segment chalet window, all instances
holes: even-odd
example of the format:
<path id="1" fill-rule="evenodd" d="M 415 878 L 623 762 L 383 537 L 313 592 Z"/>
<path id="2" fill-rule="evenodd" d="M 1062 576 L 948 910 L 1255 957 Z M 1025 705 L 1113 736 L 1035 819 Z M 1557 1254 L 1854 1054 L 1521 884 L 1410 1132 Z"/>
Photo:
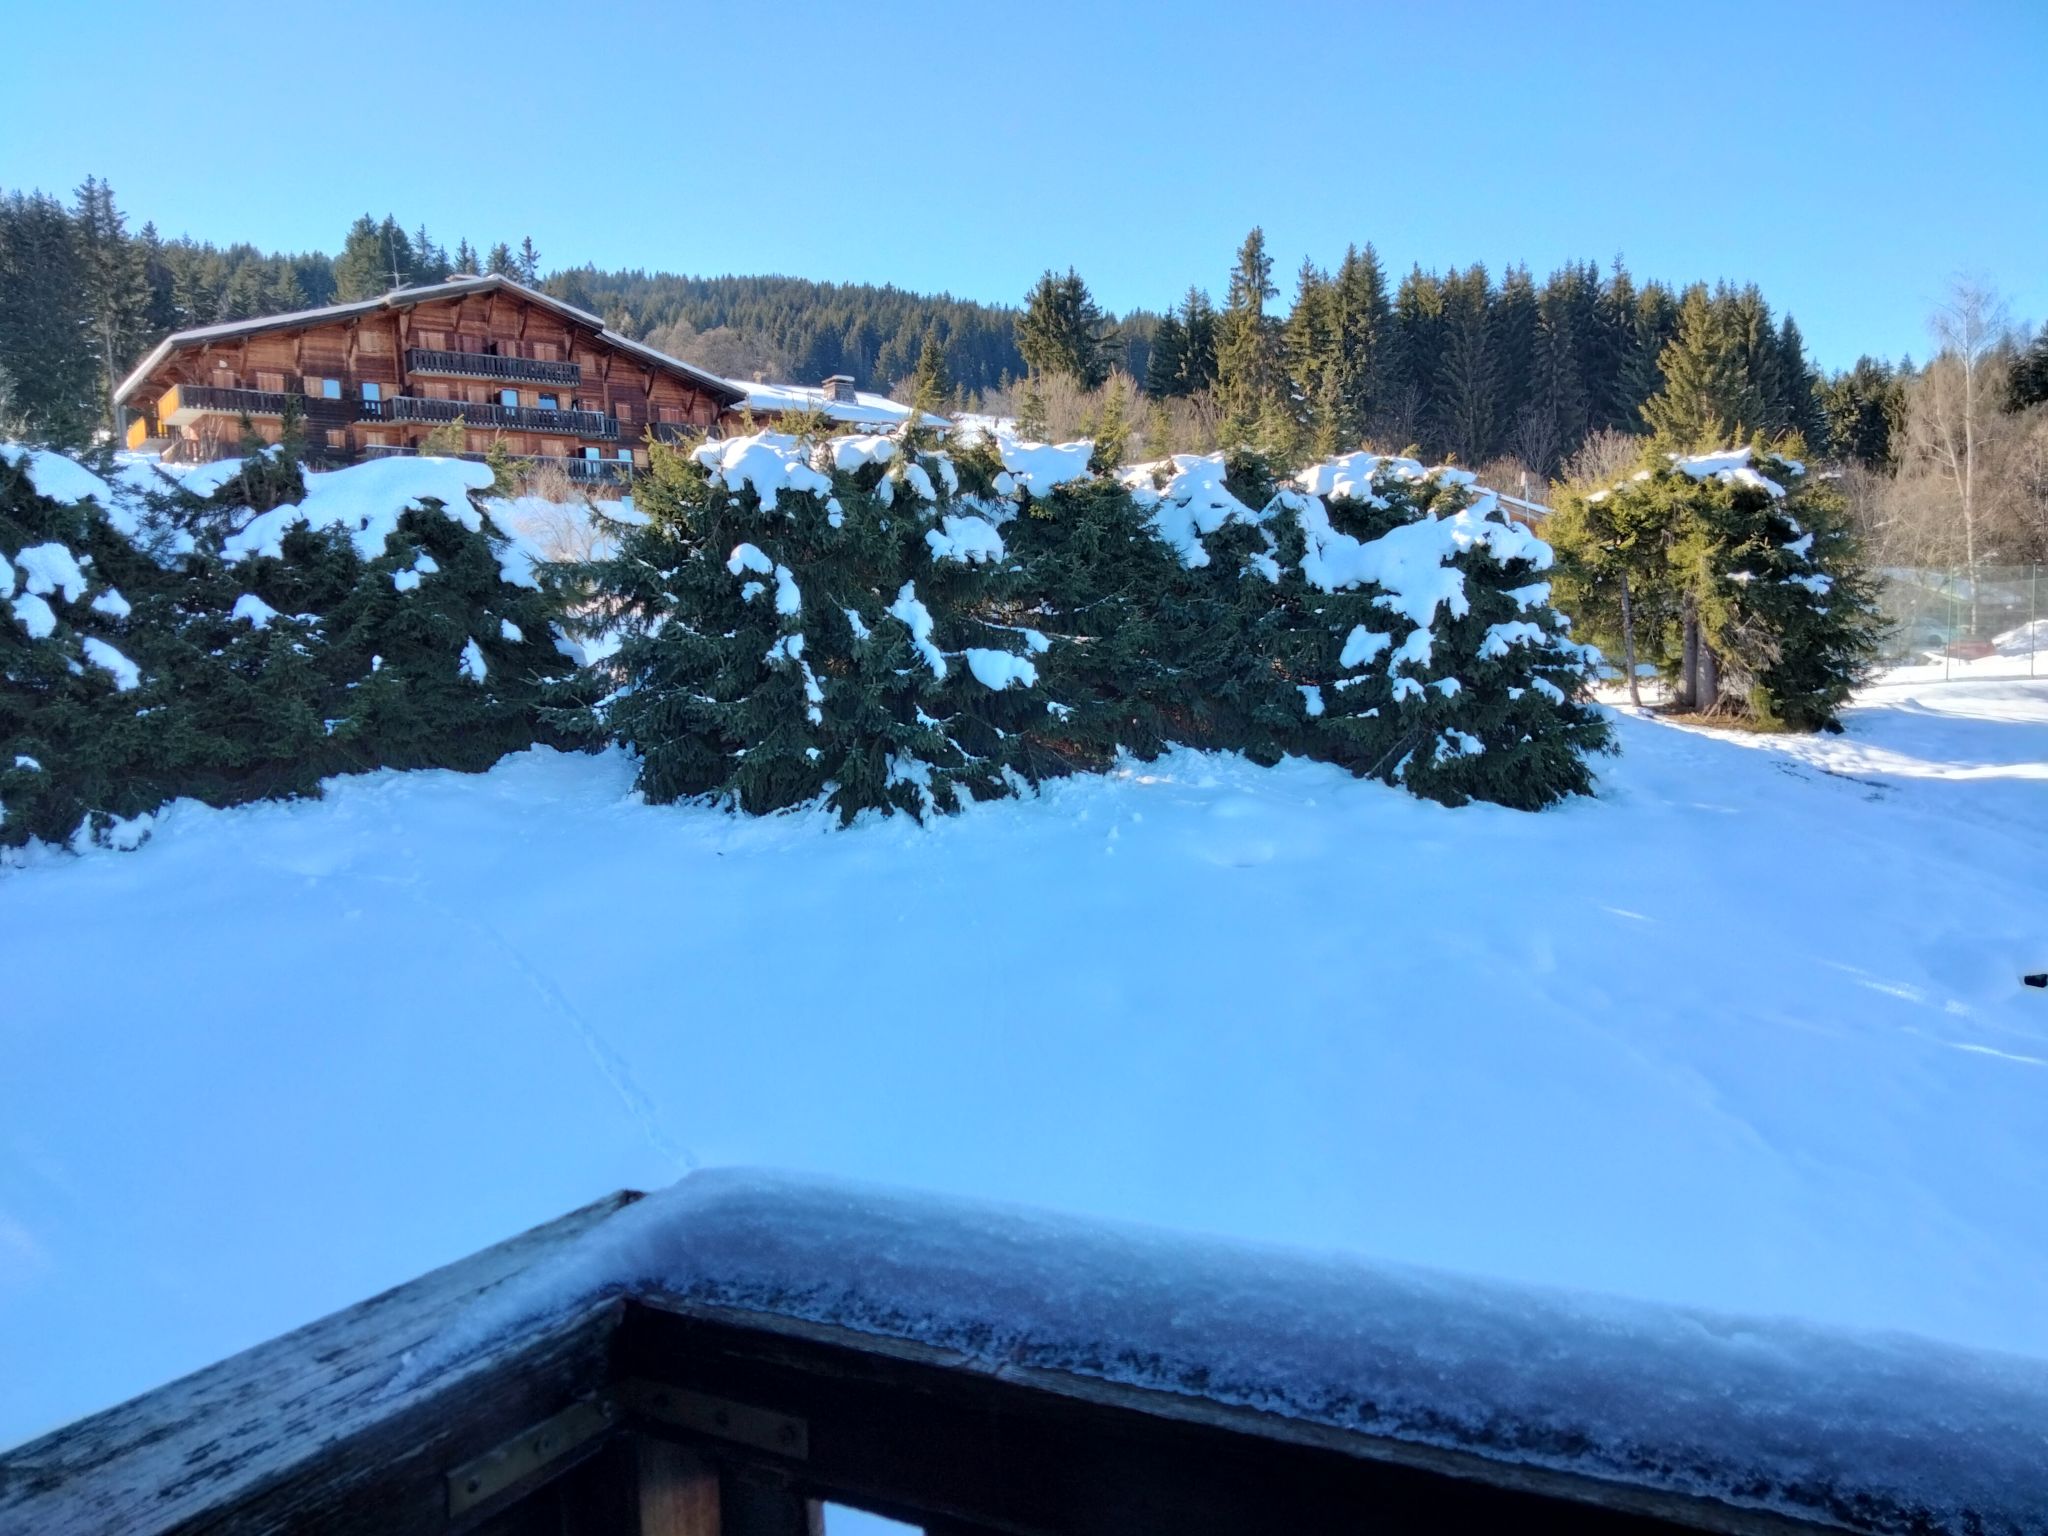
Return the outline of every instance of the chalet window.
<path id="1" fill-rule="evenodd" d="M 335 378 L 325 378 L 318 381 L 318 391 L 320 398 L 339 401 L 342 397 L 342 384 L 340 380 Z"/>
<path id="2" fill-rule="evenodd" d="M 361 398 L 366 401 L 380 401 L 383 397 L 383 385 L 375 381 L 365 381 L 361 387 Z"/>
<path id="3" fill-rule="evenodd" d="M 498 391 L 498 403 L 502 406 L 515 409 L 519 404 L 518 392 L 514 389 L 506 389 Z"/>
<path id="4" fill-rule="evenodd" d="M 582 456 L 588 460 L 602 460 L 602 450 L 596 447 L 585 447 L 582 451 Z"/>
<path id="5" fill-rule="evenodd" d="M 629 448 L 623 447 L 617 450 L 617 459 L 621 462 L 628 463 L 632 463 L 634 459 L 633 451 Z"/>
<path id="6" fill-rule="evenodd" d="M 559 409 L 559 396 L 554 394 L 540 394 L 537 399 L 538 408 L 550 410 Z"/>
<path id="7" fill-rule="evenodd" d="M 256 389 L 271 392 L 283 392 L 286 377 L 281 371 L 265 370 L 256 370 L 254 376 Z"/>

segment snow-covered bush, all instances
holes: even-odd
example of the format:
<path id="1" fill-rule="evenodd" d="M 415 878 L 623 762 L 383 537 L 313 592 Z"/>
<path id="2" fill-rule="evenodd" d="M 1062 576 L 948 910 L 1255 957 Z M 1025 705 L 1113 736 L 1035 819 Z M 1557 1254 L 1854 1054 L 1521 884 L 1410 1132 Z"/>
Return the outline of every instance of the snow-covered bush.
<path id="1" fill-rule="evenodd" d="M 1810 475 L 1797 458 L 1746 447 L 1710 454 L 1656 456 L 1634 475 L 1606 489 L 1572 491 L 1560 498 L 1554 529 L 1567 599 L 1611 654 L 1655 667 L 1667 677 L 1679 706 L 1764 726 L 1807 730 L 1836 728 L 1838 710 L 1871 667 L 1879 625 L 1873 582 L 1849 529 L 1841 496 L 1830 481 Z"/>
<path id="2" fill-rule="evenodd" d="M 613 646 L 601 699 L 562 716 L 639 752 L 642 788 L 656 800 L 705 795 L 757 812 L 824 800 L 848 820 L 869 808 L 938 811 L 1053 774 L 1101 769 L 1125 751 L 1145 758 L 1174 743 L 1238 751 L 1265 763 L 1291 752 L 1329 760 L 1453 805 L 1475 798 L 1533 809 L 1591 786 L 1586 756 L 1607 746 L 1606 724 L 1582 699 L 1592 658 L 1549 604 L 1548 549 L 1459 473 L 1355 454 L 1283 484 L 1256 455 L 1189 455 L 1109 473 L 1091 468 L 1088 444 L 1035 445 L 985 437 L 948 458 L 883 436 L 811 440 L 761 433 L 660 456 L 635 497 L 647 525 L 624 530 L 616 557 L 583 565 L 585 634 Z"/>
<path id="3" fill-rule="evenodd" d="M 298 499 L 256 513 L 235 502 L 251 466 L 208 466 L 180 484 L 150 466 L 130 465 L 105 478 L 49 452 L 0 450 L 0 737 L 0 845 L 98 835 L 179 795 L 219 804 L 314 790 L 327 774 L 382 766 L 480 768 L 537 739 L 540 688 L 572 664 L 556 645 L 557 608 L 521 551 L 502 540 L 471 501 L 490 473 L 467 463 L 393 459 L 303 479 Z M 265 484 L 285 478 L 266 463 Z"/>
<path id="4" fill-rule="evenodd" d="M 1427 471 L 1411 461 L 1350 454 L 1280 484 L 1254 455 L 1185 455 L 1123 471 L 1116 482 L 1064 482 L 1032 501 L 1016 541 L 1027 560 L 1027 586 L 1047 604 L 1044 627 L 1057 638 L 1044 666 L 1052 701 L 1094 727 L 1089 742 L 1148 754 L 1167 741 L 1240 750 L 1263 762 L 1290 752 L 1333 761 L 1453 805 L 1475 798 L 1533 809 L 1592 785 L 1585 757 L 1607 746 L 1606 724 L 1582 700 L 1591 658 L 1549 603 L 1549 549 L 1455 470 Z"/>
<path id="5" fill-rule="evenodd" d="M 1044 640 L 995 618 L 996 597 L 1015 570 L 983 500 L 963 492 L 951 460 L 888 437 L 858 436 L 821 442 L 765 432 L 706 444 L 688 455 L 659 448 L 634 497 L 646 524 L 621 531 L 616 555 L 577 568 L 595 598 L 584 619 L 585 634 L 618 642 L 602 667 L 609 687 L 590 709 L 561 717 L 628 743 L 641 756 L 640 787 L 655 800 L 706 795 L 760 813 L 823 800 L 848 821 L 866 810 L 953 811 L 963 789 L 978 799 L 1007 793 L 1017 781 L 1015 736 L 1022 721 L 1045 712 L 1033 655 Z"/>

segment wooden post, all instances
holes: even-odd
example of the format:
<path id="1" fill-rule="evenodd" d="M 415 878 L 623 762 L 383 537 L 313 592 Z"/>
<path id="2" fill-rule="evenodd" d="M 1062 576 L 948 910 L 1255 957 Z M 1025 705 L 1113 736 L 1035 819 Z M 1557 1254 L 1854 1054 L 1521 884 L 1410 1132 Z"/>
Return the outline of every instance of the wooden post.
<path id="1" fill-rule="evenodd" d="M 660 1439 L 644 1436 L 637 1438 L 639 1523 L 636 1536 L 721 1536 L 720 1483 L 717 1468 L 703 1455 Z"/>

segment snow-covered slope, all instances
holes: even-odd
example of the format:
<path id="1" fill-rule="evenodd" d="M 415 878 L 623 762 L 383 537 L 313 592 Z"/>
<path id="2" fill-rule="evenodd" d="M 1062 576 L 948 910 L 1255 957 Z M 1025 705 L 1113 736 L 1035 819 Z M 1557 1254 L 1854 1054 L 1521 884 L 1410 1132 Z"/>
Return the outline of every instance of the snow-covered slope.
<path id="1" fill-rule="evenodd" d="M 625 1184 L 662 1185 L 695 1164 L 772 1164 L 1729 1311 L 1806 1317 L 2048 1355 L 2048 997 L 2019 983 L 2048 959 L 2048 685 L 1974 684 L 1876 692 L 1837 739 L 1739 738 L 1624 719 L 1601 797 L 1536 817 L 1477 805 L 1452 812 L 1320 766 L 1179 754 L 1111 779 L 1075 779 L 929 827 L 734 818 L 633 802 L 624 758 L 525 753 L 485 776 L 381 774 L 338 782 L 326 800 L 218 812 L 178 805 L 139 854 L 44 857 L 0 877 L 0 1442 L 34 1434 Z"/>

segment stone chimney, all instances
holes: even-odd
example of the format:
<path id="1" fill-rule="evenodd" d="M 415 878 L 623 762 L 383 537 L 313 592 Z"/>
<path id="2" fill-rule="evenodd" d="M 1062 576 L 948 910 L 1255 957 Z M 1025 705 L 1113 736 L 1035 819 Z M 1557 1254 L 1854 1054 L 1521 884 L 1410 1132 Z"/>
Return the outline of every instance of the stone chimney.
<path id="1" fill-rule="evenodd" d="M 825 398 L 832 402 L 853 403 L 855 399 L 854 377 L 838 373 L 824 380 L 822 387 Z"/>

